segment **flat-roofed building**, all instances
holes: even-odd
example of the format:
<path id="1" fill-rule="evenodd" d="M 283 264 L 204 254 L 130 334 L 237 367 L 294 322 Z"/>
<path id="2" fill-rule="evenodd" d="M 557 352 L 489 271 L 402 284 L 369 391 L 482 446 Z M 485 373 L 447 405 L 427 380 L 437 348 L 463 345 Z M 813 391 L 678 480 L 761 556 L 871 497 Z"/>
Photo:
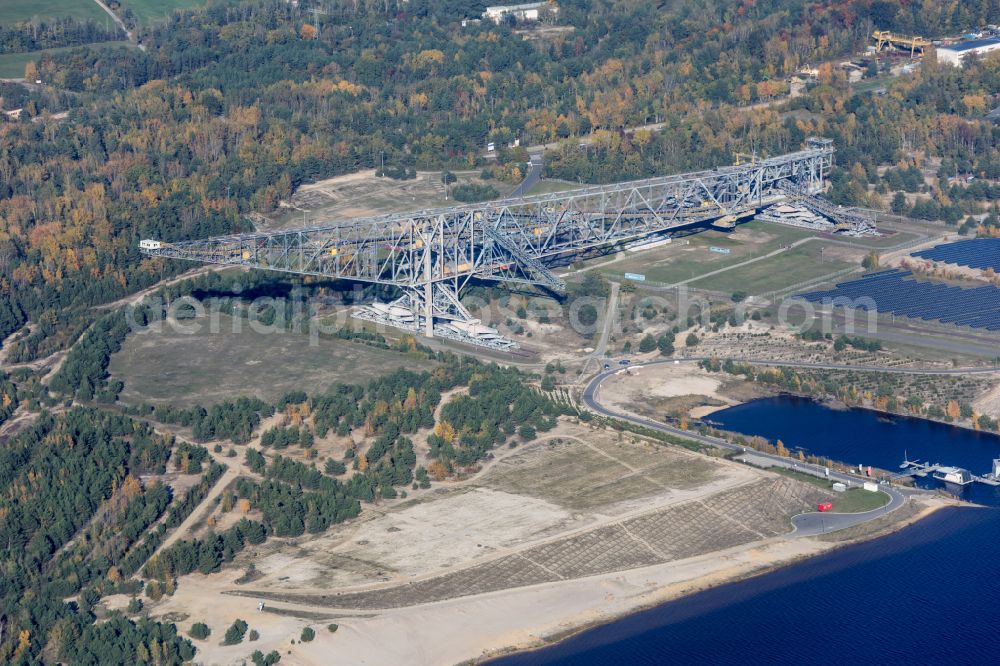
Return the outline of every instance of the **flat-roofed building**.
<path id="1" fill-rule="evenodd" d="M 937 49 L 938 62 L 950 64 L 957 67 L 961 67 L 965 59 L 971 55 L 982 56 L 993 52 L 1000 51 L 1000 38 L 984 38 L 958 43 L 948 46 L 943 46 Z"/>
<path id="2" fill-rule="evenodd" d="M 499 24 L 509 16 L 513 16 L 518 21 L 537 21 L 541 19 L 546 12 L 554 14 L 558 12 L 558 8 L 553 2 L 535 2 L 523 4 L 500 6 L 491 6 L 486 8 L 483 17 Z"/>

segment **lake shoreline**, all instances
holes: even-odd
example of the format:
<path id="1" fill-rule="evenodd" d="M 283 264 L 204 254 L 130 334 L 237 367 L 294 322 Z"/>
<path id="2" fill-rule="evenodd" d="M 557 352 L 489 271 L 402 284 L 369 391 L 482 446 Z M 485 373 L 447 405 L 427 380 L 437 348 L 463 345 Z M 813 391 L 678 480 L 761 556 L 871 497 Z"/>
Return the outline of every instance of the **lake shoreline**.
<path id="1" fill-rule="evenodd" d="M 971 505 L 937 498 L 922 498 L 918 501 L 922 505 L 916 514 L 893 522 L 885 527 L 871 534 L 848 539 L 840 542 L 824 542 L 811 537 L 806 539 L 823 546 L 810 553 L 803 553 L 787 558 L 768 561 L 749 571 L 740 571 L 733 567 L 685 581 L 678 590 L 671 590 L 672 585 L 664 588 L 655 600 L 643 602 L 613 616 L 598 619 L 542 637 L 537 641 L 494 651 L 477 659 L 465 661 L 460 664 L 493 664 L 503 666 L 509 658 L 539 652 L 557 645 L 595 628 L 602 627 L 659 607 L 683 601 L 700 593 L 729 585 L 763 577 L 823 555 L 830 555 L 855 545 L 875 541 L 899 532 L 931 516 L 940 510 L 948 507 L 965 508 Z M 760 549 L 762 542 L 755 542 L 741 547 L 748 551 Z M 710 555 L 722 556 L 724 551 Z M 795 541 L 784 536 L 785 541 Z"/>

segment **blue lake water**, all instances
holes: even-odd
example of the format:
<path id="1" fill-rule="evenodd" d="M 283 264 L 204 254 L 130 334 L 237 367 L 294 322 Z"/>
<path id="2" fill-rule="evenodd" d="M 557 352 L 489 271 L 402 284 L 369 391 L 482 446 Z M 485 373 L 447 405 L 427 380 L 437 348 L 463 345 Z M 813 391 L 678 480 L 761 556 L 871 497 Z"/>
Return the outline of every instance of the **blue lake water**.
<path id="1" fill-rule="evenodd" d="M 753 435 L 759 435 L 774 441 L 780 438 L 788 449 L 802 448 L 807 452 L 845 463 L 869 465 L 890 471 L 897 471 L 904 458 L 965 468 L 978 475 L 991 471 L 994 458 L 1000 457 L 1000 435 L 979 432 L 918 418 L 888 415 L 862 408 L 834 409 L 812 400 L 790 396 L 778 396 L 745 403 L 713 414 L 708 419 L 723 429 Z M 947 491 L 977 503 L 1000 506 L 1000 487 L 973 484 L 964 487 L 946 486 Z M 944 485 L 930 479 L 917 481 L 929 485 Z"/>
<path id="2" fill-rule="evenodd" d="M 1000 556 L 1000 508 L 949 508 L 891 536 L 839 550 L 774 572 L 687 597 L 584 632 L 545 650 L 509 656 L 494 662 L 506 666 L 565 664 L 783 664 L 787 663 L 980 664 L 996 662 L 1000 653 Z M 755 401 L 711 415 L 728 429 L 765 436 L 830 458 L 896 469 L 906 451 L 911 457 L 965 467 L 977 473 L 989 471 L 993 457 L 1000 457 L 1000 438 L 915 419 L 887 417 L 865 410 L 833 410 L 811 401 L 785 397 Z M 976 483 L 969 498 L 1000 506 L 996 489 Z"/>

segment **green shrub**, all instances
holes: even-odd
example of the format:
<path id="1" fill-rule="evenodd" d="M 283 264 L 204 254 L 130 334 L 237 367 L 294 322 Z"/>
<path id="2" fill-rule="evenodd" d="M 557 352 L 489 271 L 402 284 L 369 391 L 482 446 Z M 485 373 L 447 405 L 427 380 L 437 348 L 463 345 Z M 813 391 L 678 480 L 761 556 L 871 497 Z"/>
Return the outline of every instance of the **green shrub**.
<path id="1" fill-rule="evenodd" d="M 241 643 L 247 631 L 248 627 L 247 623 L 241 619 L 237 619 L 233 624 L 226 632 L 224 638 L 224 645 L 232 645 Z"/>
<path id="2" fill-rule="evenodd" d="M 192 625 L 189 634 L 192 638 L 199 640 L 204 640 L 211 634 L 211 630 L 205 623 L 199 622 Z"/>

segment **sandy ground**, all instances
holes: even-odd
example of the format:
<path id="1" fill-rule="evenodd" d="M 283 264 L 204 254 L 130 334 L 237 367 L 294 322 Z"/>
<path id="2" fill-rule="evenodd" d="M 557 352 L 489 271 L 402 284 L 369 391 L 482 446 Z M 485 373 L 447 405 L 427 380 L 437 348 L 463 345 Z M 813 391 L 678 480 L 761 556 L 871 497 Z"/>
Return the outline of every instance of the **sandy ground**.
<path id="1" fill-rule="evenodd" d="M 264 613 L 257 612 L 255 599 L 217 594 L 232 585 L 235 575 L 187 576 L 175 595 L 157 607 L 157 616 L 168 615 L 186 632 L 192 622 L 205 621 L 213 628 L 211 638 L 196 642 L 200 664 L 239 664 L 255 649 L 280 651 L 283 664 L 452 664 L 479 660 L 518 649 L 537 648 L 578 630 L 704 589 L 741 579 L 837 548 L 842 544 L 814 540 L 778 537 L 680 561 L 628 571 L 514 589 L 374 613 L 340 614 L 335 610 L 284 603 L 269 603 Z M 222 647 L 221 636 L 235 618 L 242 618 L 261 634 L 258 642 Z M 920 519 L 946 504 L 943 500 L 929 500 L 916 514 L 888 529 L 897 529 Z M 305 625 L 316 629 L 316 639 L 310 643 L 300 643 L 297 638 Z M 331 621 L 340 625 L 336 633 L 330 633 L 326 627 Z M 111 605 L 123 605 L 124 600 L 111 599 Z"/>
<path id="2" fill-rule="evenodd" d="M 377 177 L 375 170 L 365 170 L 302 185 L 288 199 L 279 202 L 279 210 L 263 218 L 269 228 L 292 227 L 314 223 L 321 220 L 354 218 L 433 207 L 453 205 L 457 202 L 448 198 L 440 171 L 418 171 L 414 179 L 398 180 Z M 450 187 L 467 183 L 481 184 L 486 182 L 502 191 L 508 187 L 499 181 L 483 181 L 478 178 L 480 171 L 454 171 L 457 180 Z"/>
<path id="3" fill-rule="evenodd" d="M 603 382 L 601 389 L 602 398 L 619 411 L 636 412 L 639 406 L 653 406 L 669 398 L 692 397 L 704 398 L 713 404 L 699 404 L 688 410 L 690 416 L 700 418 L 718 410 L 740 403 L 737 399 L 723 392 L 723 381 L 719 376 L 708 372 L 692 363 L 664 364 L 630 369 Z"/>
<path id="4" fill-rule="evenodd" d="M 256 589 L 308 592 L 389 582 L 400 583 L 465 567 L 543 542 L 618 521 L 629 516 L 703 497 L 755 481 L 760 475 L 747 467 L 641 441 L 616 441 L 617 434 L 602 431 L 592 432 L 585 426 L 564 422 L 546 436 L 528 446 L 497 451 L 494 460 L 485 463 L 481 471 L 465 481 L 437 483 L 428 491 L 411 491 L 410 499 L 369 507 L 360 520 L 336 526 L 323 533 L 289 543 L 276 540 L 263 545 L 251 556 L 262 577 L 253 584 Z"/>
<path id="5" fill-rule="evenodd" d="M 973 407 L 976 412 L 980 414 L 985 414 L 993 418 L 1000 418 L 1000 384 L 973 402 Z"/>
<path id="6" fill-rule="evenodd" d="M 174 596 L 156 605 L 155 616 L 171 618 L 185 635 L 193 622 L 204 621 L 213 629 L 210 638 L 196 642 L 199 664 L 241 664 L 254 649 L 279 650 L 283 664 L 355 664 L 453 664 L 517 649 L 536 647 L 572 630 L 607 621 L 636 610 L 829 550 L 836 544 L 780 538 L 667 564 L 581 579 L 551 583 L 375 613 L 343 615 L 334 610 L 284 603 L 268 603 L 267 610 L 306 614 L 309 619 L 269 612 L 257 612 L 257 600 L 220 594 L 230 588 L 239 572 L 206 576 L 196 574 L 185 577 Z M 240 617 L 261 634 L 258 642 L 227 646 L 220 645 L 225 629 Z M 305 625 L 316 629 L 316 639 L 310 644 L 296 640 Z M 123 606 L 127 599 L 120 595 L 108 599 L 109 608 Z M 326 627 L 332 621 L 340 626 L 336 633 L 330 633 Z"/>

